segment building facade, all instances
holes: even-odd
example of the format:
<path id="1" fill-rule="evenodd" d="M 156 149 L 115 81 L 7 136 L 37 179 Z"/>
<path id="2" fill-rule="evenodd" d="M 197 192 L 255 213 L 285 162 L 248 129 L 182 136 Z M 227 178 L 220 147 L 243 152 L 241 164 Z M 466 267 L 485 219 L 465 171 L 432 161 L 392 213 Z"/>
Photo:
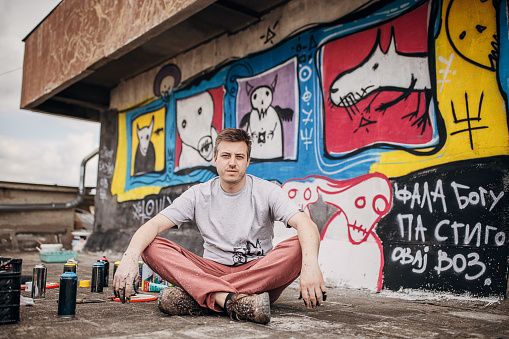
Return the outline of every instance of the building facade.
<path id="1" fill-rule="evenodd" d="M 189 186 L 214 178 L 213 145 L 218 132 L 227 127 L 245 128 L 254 141 L 249 173 L 277 183 L 317 222 L 321 236 L 320 263 L 327 284 L 374 290 L 407 288 L 470 294 L 477 296 L 505 296 L 508 290 L 509 135 L 508 124 L 508 30 L 507 1 L 441 0 L 401 0 L 376 2 L 292 0 L 268 11 L 252 24 L 234 33 L 225 33 L 124 79 L 111 88 L 108 107 L 100 113 L 101 137 L 94 234 L 90 239 L 89 249 L 124 249 L 136 229 L 167 206 Z M 200 254 L 202 241 L 196 227 L 190 224 L 163 234 Z M 275 242 L 292 234 L 281 225 L 276 225 Z M 237 247 L 242 255 L 257 245 L 248 243 Z"/>

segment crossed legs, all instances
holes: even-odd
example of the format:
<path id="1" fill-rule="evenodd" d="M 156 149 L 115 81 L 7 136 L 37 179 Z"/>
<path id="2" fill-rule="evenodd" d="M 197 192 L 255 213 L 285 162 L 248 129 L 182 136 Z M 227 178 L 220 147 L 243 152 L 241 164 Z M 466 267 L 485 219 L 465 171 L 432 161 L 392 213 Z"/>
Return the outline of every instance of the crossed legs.
<path id="1" fill-rule="evenodd" d="M 202 258 L 181 247 L 169 240 L 158 237 L 150 244 L 142 254 L 142 258 L 147 265 L 164 279 L 182 288 L 193 297 L 200 306 L 219 312 L 223 311 L 222 302 L 216 303 L 217 299 L 224 301 L 226 294 L 230 292 L 237 293 L 255 294 L 265 292 L 269 293 L 271 304 L 276 301 L 284 289 L 299 276 L 301 268 L 301 250 L 297 235 L 280 243 L 264 257 L 249 262 L 239 266 L 231 266 L 223 265 L 207 259 Z"/>

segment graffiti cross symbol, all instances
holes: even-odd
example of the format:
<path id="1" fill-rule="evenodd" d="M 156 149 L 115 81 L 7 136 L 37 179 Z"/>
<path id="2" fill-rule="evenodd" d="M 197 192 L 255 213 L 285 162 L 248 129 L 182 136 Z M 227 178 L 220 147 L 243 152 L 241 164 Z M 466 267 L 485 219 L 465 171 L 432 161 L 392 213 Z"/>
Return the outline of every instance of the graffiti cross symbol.
<path id="1" fill-rule="evenodd" d="M 453 102 L 451 100 L 451 105 L 454 122 L 457 124 L 467 122 L 467 128 L 453 132 L 452 131 L 451 136 L 459 133 L 468 132 L 469 136 L 471 149 L 473 150 L 473 138 L 472 131 L 482 129 L 488 128 L 488 126 L 482 126 L 472 127 L 472 122 L 480 122 L 481 118 L 481 110 L 484 92 L 481 94 L 479 102 L 478 111 L 477 117 L 470 117 L 468 97 L 467 93 L 465 92 L 466 115 L 466 119 L 458 119 L 455 111 Z"/>
<path id="2" fill-rule="evenodd" d="M 306 150 L 308 150 L 308 145 L 309 145 L 313 143 L 312 138 L 313 128 L 312 128 L 309 130 L 307 129 L 303 131 L 301 129 L 301 140 L 303 140 L 306 147 Z M 303 133 L 304 131 L 304 135 Z"/>
<path id="3" fill-rule="evenodd" d="M 452 71 L 450 69 L 454 55 L 454 53 L 451 53 L 449 60 L 448 60 L 441 56 L 439 56 L 438 60 L 447 65 L 445 69 L 441 69 L 440 68 L 439 73 L 444 75 L 443 76 L 442 80 L 438 80 L 437 83 L 441 83 L 440 92 L 441 94 L 444 84 L 447 82 L 451 82 L 451 80 L 446 80 L 447 77 L 450 72 L 454 75 L 456 74 L 456 70 Z"/>

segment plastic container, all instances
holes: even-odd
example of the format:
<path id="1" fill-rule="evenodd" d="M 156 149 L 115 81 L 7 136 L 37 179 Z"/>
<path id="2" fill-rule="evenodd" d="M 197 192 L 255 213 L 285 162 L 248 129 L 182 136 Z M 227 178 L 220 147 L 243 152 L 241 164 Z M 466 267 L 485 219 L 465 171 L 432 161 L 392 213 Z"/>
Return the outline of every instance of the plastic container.
<path id="1" fill-rule="evenodd" d="M 41 262 L 42 261 L 48 263 L 66 263 L 69 259 L 78 257 L 78 252 L 74 251 L 57 251 L 55 252 L 40 252 L 39 254 Z"/>
<path id="2" fill-rule="evenodd" d="M 0 257 L 0 324 L 6 324 L 17 323 L 20 319 L 20 301 L 21 281 L 22 259 L 13 259 Z"/>
<path id="3" fill-rule="evenodd" d="M 61 244 L 41 244 L 39 249 L 41 253 L 42 252 L 50 252 L 61 251 L 63 247 L 63 245 Z"/>

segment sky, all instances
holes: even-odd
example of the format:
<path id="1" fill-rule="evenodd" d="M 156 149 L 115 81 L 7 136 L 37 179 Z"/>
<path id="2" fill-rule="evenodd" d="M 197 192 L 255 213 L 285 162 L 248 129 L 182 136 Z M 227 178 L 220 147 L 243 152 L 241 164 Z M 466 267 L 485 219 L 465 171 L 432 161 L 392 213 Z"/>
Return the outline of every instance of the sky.
<path id="1" fill-rule="evenodd" d="M 20 109 L 21 88 L 24 47 L 23 39 L 57 6 L 60 0 L 0 0 L 0 181 L 46 184 L 64 186 L 78 186 L 81 160 L 99 147 L 100 124 L 77 119 L 67 118 Z M 98 156 L 88 162 L 86 169 L 86 186 L 96 187 Z"/>

